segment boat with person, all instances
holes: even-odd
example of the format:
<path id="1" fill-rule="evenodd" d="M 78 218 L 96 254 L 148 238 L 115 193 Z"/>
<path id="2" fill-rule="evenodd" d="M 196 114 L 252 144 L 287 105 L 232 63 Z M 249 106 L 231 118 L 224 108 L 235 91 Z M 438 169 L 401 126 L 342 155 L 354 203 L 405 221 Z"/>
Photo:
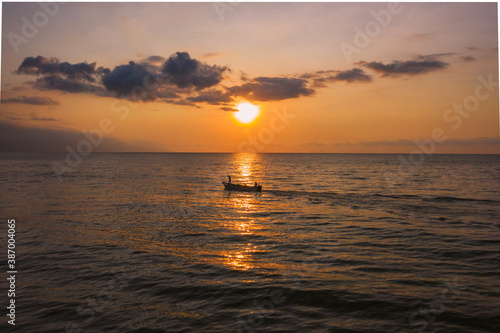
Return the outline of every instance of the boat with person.
<path id="1" fill-rule="evenodd" d="M 228 182 L 222 182 L 224 186 L 224 189 L 230 191 L 236 191 L 255 192 L 259 192 L 262 190 L 262 186 L 255 182 L 254 186 L 245 185 L 239 184 L 234 184 L 231 182 L 231 178 L 232 177 L 228 176 Z"/>

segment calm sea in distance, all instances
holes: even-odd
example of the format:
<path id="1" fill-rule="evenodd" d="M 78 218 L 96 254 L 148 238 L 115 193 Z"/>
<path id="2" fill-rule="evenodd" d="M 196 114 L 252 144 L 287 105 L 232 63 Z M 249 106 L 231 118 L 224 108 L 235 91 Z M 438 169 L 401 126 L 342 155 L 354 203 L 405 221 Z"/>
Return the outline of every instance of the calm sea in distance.
<path id="1" fill-rule="evenodd" d="M 51 163 L 65 163 L 66 154 L 2 154 L 0 160 L 2 230 L 0 235 L 3 271 L 1 281 L 2 332 L 385 332 L 500 332 L 500 155 L 427 155 L 418 163 L 409 161 L 409 155 L 377 154 L 194 154 L 158 153 L 117 154 L 97 153 L 83 157 L 81 164 L 57 177 Z M 7 219 L 16 219 L 16 326 L 7 325 Z M 228 174 L 234 183 L 252 184 L 258 182 L 264 187 L 261 193 L 229 192 L 222 188 Z"/>

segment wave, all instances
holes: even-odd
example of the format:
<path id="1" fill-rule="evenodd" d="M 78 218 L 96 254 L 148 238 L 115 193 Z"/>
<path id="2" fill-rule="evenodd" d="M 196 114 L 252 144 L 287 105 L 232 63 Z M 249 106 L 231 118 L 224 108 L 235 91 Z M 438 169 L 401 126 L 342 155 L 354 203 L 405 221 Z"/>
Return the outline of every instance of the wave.
<path id="1" fill-rule="evenodd" d="M 289 198 L 307 197 L 310 203 L 324 203 L 318 199 L 322 199 L 352 200 L 359 202 L 377 198 L 382 198 L 402 200 L 419 200 L 429 202 L 471 202 L 491 204 L 495 204 L 500 203 L 500 201 L 489 199 L 467 198 L 448 196 L 438 196 L 426 197 L 422 195 L 412 194 L 386 194 L 378 193 L 372 194 L 350 193 L 339 193 L 327 191 L 323 192 L 302 191 L 288 190 L 265 190 L 264 192 L 273 194 L 277 196 L 281 196 Z"/>
<path id="2" fill-rule="evenodd" d="M 447 196 L 435 196 L 437 197 L 425 198 L 424 197 L 423 201 L 444 202 L 466 201 L 474 202 L 493 203 L 500 203 L 500 201 L 497 201 L 489 199 L 485 199 L 467 198 L 463 198 Z"/>

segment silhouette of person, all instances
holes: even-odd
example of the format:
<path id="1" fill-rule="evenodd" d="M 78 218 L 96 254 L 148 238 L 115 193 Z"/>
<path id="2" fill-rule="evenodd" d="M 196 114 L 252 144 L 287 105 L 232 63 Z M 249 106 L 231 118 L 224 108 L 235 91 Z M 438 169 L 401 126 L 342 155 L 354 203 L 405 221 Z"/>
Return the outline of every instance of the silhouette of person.
<path id="1" fill-rule="evenodd" d="M 256 187 L 258 187 L 258 183 L 256 181 L 254 185 Z"/>
<path id="2" fill-rule="evenodd" d="M 228 183 L 231 183 L 231 176 L 228 175 L 227 178 L 228 176 Z"/>

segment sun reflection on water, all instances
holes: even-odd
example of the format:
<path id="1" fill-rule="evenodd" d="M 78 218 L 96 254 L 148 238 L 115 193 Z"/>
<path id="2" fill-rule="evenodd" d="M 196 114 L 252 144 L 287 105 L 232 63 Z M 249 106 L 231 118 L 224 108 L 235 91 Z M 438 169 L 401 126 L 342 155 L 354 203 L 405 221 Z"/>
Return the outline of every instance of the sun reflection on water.
<path id="1" fill-rule="evenodd" d="M 252 253 L 256 252 L 258 246 L 248 243 L 242 250 L 238 251 L 225 253 L 224 256 L 225 257 L 224 264 L 227 266 L 237 270 L 247 270 L 255 267 L 254 266 L 252 257 Z"/>
<path id="2" fill-rule="evenodd" d="M 254 166 L 258 159 L 258 154 L 252 153 L 240 153 L 235 155 L 235 162 L 238 174 L 238 179 L 243 183 L 249 184 L 253 184 L 255 175 L 253 174 Z"/>
<path id="3" fill-rule="evenodd" d="M 234 237 L 241 237 L 245 239 L 250 236 L 257 234 L 263 227 L 260 222 L 251 215 L 258 213 L 259 207 L 259 200 L 254 193 L 238 193 L 228 193 L 226 203 L 228 208 L 234 214 L 232 218 L 224 223 L 225 226 Z M 224 258 L 222 263 L 226 266 L 236 270 L 247 270 L 255 268 L 255 259 L 252 255 L 258 251 L 258 246 L 252 243 L 248 243 L 243 240 L 241 244 L 237 244 L 234 249 L 222 253 Z M 236 182 L 244 184 L 251 185 L 256 181 L 254 172 L 256 164 L 259 158 L 258 154 L 250 153 L 240 153 L 235 155 L 234 164 L 236 174 L 234 176 Z"/>

